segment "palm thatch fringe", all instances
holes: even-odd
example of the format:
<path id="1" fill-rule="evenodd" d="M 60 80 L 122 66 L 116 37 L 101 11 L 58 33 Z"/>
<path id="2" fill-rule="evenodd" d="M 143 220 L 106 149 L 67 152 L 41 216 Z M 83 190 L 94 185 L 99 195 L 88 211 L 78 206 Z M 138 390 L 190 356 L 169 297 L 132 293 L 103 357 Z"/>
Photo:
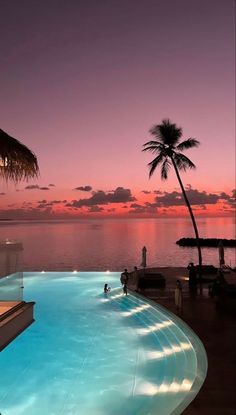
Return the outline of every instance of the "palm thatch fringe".
<path id="1" fill-rule="evenodd" d="M 28 180 L 33 178 L 37 178 L 39 174 L 39 169 L 37 159 L 34 153 L 18 140 L 10 136 L 0 128 L 0 179 L 7 181 L 12 181 L 16 183 L 22 180 Z"/>

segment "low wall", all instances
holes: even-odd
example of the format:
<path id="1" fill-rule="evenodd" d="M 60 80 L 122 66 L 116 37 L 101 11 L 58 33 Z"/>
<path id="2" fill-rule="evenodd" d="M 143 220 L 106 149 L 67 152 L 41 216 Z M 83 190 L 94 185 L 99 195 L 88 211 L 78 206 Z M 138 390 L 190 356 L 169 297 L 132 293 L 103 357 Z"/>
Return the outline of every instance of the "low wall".
<path id="1" fill-rule="evenodd" d="M 1 316 L 0 323 L 0 351 L 2 350 L 13 340 L 23 331 L 31 324 L 34 322 L 33 313 L 34 302 L 27 303 L 23 302 L 16 307 L 14 307 Z"/>

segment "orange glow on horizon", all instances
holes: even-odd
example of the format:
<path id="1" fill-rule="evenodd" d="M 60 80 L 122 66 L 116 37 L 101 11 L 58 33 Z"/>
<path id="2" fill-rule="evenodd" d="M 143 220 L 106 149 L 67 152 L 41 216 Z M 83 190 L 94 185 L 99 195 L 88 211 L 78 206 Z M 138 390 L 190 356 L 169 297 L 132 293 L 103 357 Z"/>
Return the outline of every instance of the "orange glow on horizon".
<path id="1" fill-rule="evenodd" d="M 160 191 L 152 192 L 130 189 L 130 197 L 125 200 L 134 199 L 131 201 L 116 203 L 109 201 L 105 204 L 99 203 L 96 204 L 93 198 L 97 191 L 81 192 L 57 188 L 51 188 L 47 191 L 18 189 L 17 193 L 15 188 L 2 193 L 1 200 L 0 218 L 21 219 L 38 219 L 95 218 L 147 218 L 170 217 L 189 217 L 189 213 L 187 207 L 181 199 L 179 190 Z M 196 217 L 230 217 L 234 215 L 233 204 L 233 196 L 232 191 L 226 192 L 227 191 L 217 193 L 212 190 L 206 191 L 193 189 L 199 197 L 203 197 L 207 200 L 211 198 L 212 203 L 204 204 L 192 205 L 193 212 Z M 105 196 L 108 194 L 113 194 L 114 191 L 104 191 Z M 180 206 L 174 204 L 176 201 Z M 221 193 L 225 196 L 221 198 Z"/>

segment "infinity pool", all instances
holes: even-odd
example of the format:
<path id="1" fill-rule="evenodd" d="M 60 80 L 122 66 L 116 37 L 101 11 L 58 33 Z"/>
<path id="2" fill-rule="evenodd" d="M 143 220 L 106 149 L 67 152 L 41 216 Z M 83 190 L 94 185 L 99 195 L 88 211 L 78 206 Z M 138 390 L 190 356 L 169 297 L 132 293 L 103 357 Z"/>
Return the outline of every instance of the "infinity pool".
<path id="1" fill-rule="evenodd" d="M 206 376 L 207 362 L 205 350 L 199 339 L 183 322 L 163 308 L 136 295 L 124 296 L 120 288 L 119 273 L 86 272 L 70 273 L 24 273 L 24 301 L 35 301 L 35 323 L 0 353 L 0 414 L 6 415 L 157 415 L 181 414 L 183 410 L 197 394 Z M 109 294 L 103 294 L 103 286 L 106 281 L 112 288 Z"/>

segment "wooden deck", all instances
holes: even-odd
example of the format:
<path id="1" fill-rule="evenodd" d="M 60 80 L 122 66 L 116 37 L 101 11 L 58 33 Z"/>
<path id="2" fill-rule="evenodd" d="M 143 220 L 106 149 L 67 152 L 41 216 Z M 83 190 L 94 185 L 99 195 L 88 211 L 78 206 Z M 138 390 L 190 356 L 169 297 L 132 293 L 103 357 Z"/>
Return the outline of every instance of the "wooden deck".
<path id="1" fill-rule="evenodd" d="M 7 301 L 0 301 L 0 316 L 2 315 L 14 307 L 18 304 L 21 302 L 19 301 L 11 301 L 13 302 Z"/>

